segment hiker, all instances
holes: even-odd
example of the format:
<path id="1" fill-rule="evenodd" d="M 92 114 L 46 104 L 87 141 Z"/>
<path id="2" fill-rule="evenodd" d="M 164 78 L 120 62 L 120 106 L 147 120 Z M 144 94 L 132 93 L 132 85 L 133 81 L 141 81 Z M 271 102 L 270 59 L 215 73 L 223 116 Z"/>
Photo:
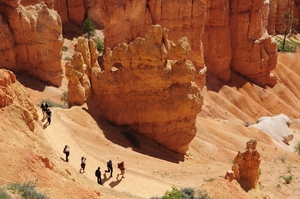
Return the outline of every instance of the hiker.
<path id="1" fill-rule="evenodd" d="M 117 175 L 117 180 L 120 174 L 121 176 L 122 174 L 122 178 L 126 178 L 124 177 L 125 171 L 124 161 L 123 161 L 119 163 L 118 164 L 118 168 L 119 168 L 121 173 Z"/>
<path id="2" fill-rule="evenodd" d="M 110 159 L 107 163 L 107 170 L 105 170 L 105 174 L 106 172 L 110 172 L 110 177 L 112 177 L 113 169 L 112 165 L 112 161 Z"/>
<path id="3" fill-rule="evenodd" d="M 86 158 L 84 157 L 82 157 L 81 160 L 81 164 L 80 173 L 84 173 L 85 171 L 86 162 Z"/>
<path id="4" fill-rule="evenodd" d="M 70 153 L 70 149 L 68 145 L 65 145 L 64 150 L 63 148 L 63 153 L 65 153 L 66 157 L 66 162 L 68 162 L 68 158 Z"/>
<path id="5" fill-rule="evenodd" d="M 95 172 L 95 176 L 97 177 L 97 183 L 102 185 L 101 177 L 101 173 L 100 168 L 99 166 L 98 168 Z"/>
<path id="6" fill-rule="evenodd" d="M 46 117 L 46 111 L 48 108 L 48 104 L 44 102 L 43 102 L 40 107 L 41 107 L 43 115 L 43 119 L 47 118 Z"/>
<path id="7" fill-rule="evenodd" d="M 46 110 L 47 118 L 48 125 L 50 125 L 51 121 L 51 119 L 52 113 L 50 109 L 48 109 Z"/>

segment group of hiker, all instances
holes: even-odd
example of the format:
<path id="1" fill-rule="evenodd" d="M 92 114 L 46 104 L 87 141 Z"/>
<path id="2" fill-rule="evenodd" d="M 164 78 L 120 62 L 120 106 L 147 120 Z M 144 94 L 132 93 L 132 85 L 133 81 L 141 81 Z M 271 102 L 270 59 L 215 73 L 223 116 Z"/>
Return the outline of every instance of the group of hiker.
<path id="1" fill-rule="evenodd" d="M 117 164 L 119 169 L 120 169 L 120 174 L 117 175 L 117 180 L 121 174 L 123 179 L 124 177 L 125 179 L 125 170 L 124 161 L 121 162 Z M 105 173 L 110 173 L 110 179 L 113 175 L 113 165 L 111 160 L 108 160 L 107 163 L 107 170 L 105 170 Z M 81 159 L 81 163 L 80 165 L 81 167 L 79 171 L 81 173 L 85 173 L 86 161 L 86 157 L 82 156 Z M 97 177 L 97 183 L 102 185 L 101 172 L 100 168 L 99 166 L 95 172 L 95 176 Z M 65 145 L 64 150 L 63 148 L 63 153 L 64 153 L 66 157 L 65 160 L 67 162 L 69 161 L 70 149 L 68 145 Z"/>
<path id="2" fill-rule="evenodd" d="M 41 105 L 42 112 L 43 114 L 43 119 L 41 120 L 47 119 L 47 121 L 46 125 L 50 125 L 51 123 L 51 119 L 52 113 L 50 109 L 49 108 L 49 107 L 47 103 L 43 102 Z"/>
<path id="3" fill-rule="evenodd" d="M 51 111 L 49 108 L 47 103 L 43 102 L 41 105 L 41 107 L 43 115 L 43 120 L 47 118 L 47 125 L 50 125 L 51 121 L 52 112 Z M 116 178 L 118 179 L 120 175 L 124 178 L 125 172 L 125 170 L 124 161 L 117 163 L 119 170 L 120 168 L 120 174 L 118 174 Z M 85 173 L 86 161 L 86 157 L 83 157 L 82 155 L 81 160 L 80 168 L 79 172 L 81 173 Z M 113 171 L 113 165 L 111 160 L 110 160 L 108 161 L 107 162 L 107 170 L 105 170 L 105 173 L 110 173 L 110 177 L 112 177 Z M 65 161 L 69 163 L 70 147 L 67 145 L 65 145 L 63 152 L 65 155 Z M 97 183 L 102 185 L 102 183 L 100 167 L 99 166 L 95 172 L 95 176 L 97 177 Z"/>

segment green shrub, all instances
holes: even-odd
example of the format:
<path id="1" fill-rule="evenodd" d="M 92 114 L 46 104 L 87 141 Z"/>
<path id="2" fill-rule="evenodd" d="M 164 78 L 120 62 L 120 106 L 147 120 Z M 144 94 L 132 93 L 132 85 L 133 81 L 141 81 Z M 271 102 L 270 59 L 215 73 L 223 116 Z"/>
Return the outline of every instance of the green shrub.
<path id="1" fill-rule="evenodd" d="M 68 49 L 68 47 L 67 46 L 63 46 L 62 49 L 62 51 L 67 51 Z"/>
<path id="2" fill-rule="evenodd" d="M 285 154 L 278 157 L 281 162 L 284 163 L 285 163 L 286 159 L 286 155 Z"/>
<path id="3" fill-rule="evenodd" d="M 163 197 L 163 199 L 181 199 L 181 193 L 176 187 L 172 187 L 172 190 L 170 191 L 166 191 Z"/>
<path id="4" fill-rule="evenodd" d="M 193 188 L 183 188 L 182 190 L 181 188 L 182 197 L 180 198 L 185 199 L 193 199 L 194 197 L 195 192 Z"/>
<path id="5" fill-rule="evenodd" d="M 84 20 L 82 32 L 83 34 L 87 34 L 87 38 L 90 39 L 90 37 L 95 35 L 96 30 L 96 26 L 89 17 L 85 18 Z"/>
<path id="6" fill-rule="evenodd" d="M 201 192 L 203 191 L 199 190 L 196 192 L 195 191 L 193 188 L 184 188 L 179 191 L 176 187 L 172 187 L 172 190 L 170 191 L 166 191 L 163 197 L 153 197 L 149 199 L 213 199 L 213 197 L 211 197 L 205 192 Z M 195 196 L 196 195 L 198 196 Z"/>
<path id="7" fill-rule="evenodd" d="M 65 103 L 69 102 L 68 101 L 68 92 L 66 91 L 64 91 L 61 96 L 61 100 Z"/>
<path id="8" fill-rule="evenodd" d="M 281 178 L 283 178 L 285 182 L 285 184 L 290 184 L 293 178 L 292 175 L 288 175 L 290 176 L 281 176 Z"/>
<path id="9" fill-rule="evenodd" d="M 216 179 L 214 178 L 210 178 L 208 179 L 204 179 L 204 182 L 212 182 Z"/>
<path id="10" fill-rule="evenodd" d="M 67 60 L 67 61 L 71 59 L 71 57 L 69 56 L 67 56 L 63 58 L 63 60 Z"/>
<path id="11" fill-rule="evenodd" d="M 280 189 L 281 187 L 280 183 L 279 185 L 278 183 L 276 186 L 277 189 Z"/>
<path id="12" fill-rule="evenodd" d="M 286 41 L 284 49 L 282 49 L 283 41 L 283 39 L 278 37 L 276 37 L 277 49 L 278 52 L 289 52 L 293 53 L 297 51 L 297 48 L 300 44 L 300 43 L 295 41 L 291 39 L 287 40 Z"/>
<path id="13" fill-rule="evenodd" d="M 49 99 L 45 99 L 47 100 L 42 100 L 38 106 L 41 107 L 39 106 L 43 103 L 47 103 L 50 109 L 50 107 L 58 107 L 63 109 L 67 109 L 68 107 L 68 106 L 65 102 L 61 103 L 55 102 Z"/>
<path id="14" fill-rule="evenodd" d="M 95 44 L 96 42 L 96 47 L 99 53 L 102 53 L 104 49 L 104 41 L 98 37 L 94 39 Z"/>
<path id="15" fill-rule="evenodd" d="M 10 194 L 9 196 L 7 192 L 6 194 L 6 190 L 2 188 L 0 190 L 0 199 L 11 199 Z"/>
<path id="16" fill-rule="evenodd" d="M 298 153 L 300 156 L 300 141 L 298 141 L 294 148 L 296 153 Z"/>
<path id="17" fill-rule="evenodd" d="M 205 192 L 201 192 L 203 191 L 199 190 L 199 194 L 197 198 L 195 199 L 212 199 L 214 198 L 210 196 Z"/>
<path id="18" fill-rule="evenodd" d="M 48 197 L 44 194 L 37 192 L 35 188 L 36 186 L 35 182 L 29 181 L 27 181 L 22 184 L 18 183 L 12 183 L 8 185 L 7 189 L 12 190 L 15 194 L 16 192 L 19 193 L 23 198 L 28 199 L 49 199 L 49 197 Z"/>

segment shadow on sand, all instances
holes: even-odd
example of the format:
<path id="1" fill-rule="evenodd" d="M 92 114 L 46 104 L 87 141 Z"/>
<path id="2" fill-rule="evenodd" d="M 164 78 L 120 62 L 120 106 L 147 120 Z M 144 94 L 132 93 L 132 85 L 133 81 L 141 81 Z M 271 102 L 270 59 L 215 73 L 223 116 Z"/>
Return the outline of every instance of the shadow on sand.
<path id="1" fill-rule="evenodd" d="M 40 92 L 44 91 L 46 86 L 52 86 L 51 84 L 44 82 L 33 76 L 25 72 L 14 72 L 18 81 L 23 85 L 23 86 L 28 87 L 34 90 L 40 91 Z"/>
<path id="2" fill-rule="evenodd" d="M 82 108 L 86 111 L 94 118 L 97 123 L 99 127 L 103 132 L 105 137 L 112 142 L 125 148 L 131 148 L 135 151 L 139 153 L 151 156 L 157 158 L 165 160 L 171 162 L 177 163 L 184 160 L 184 155 L 175 152 L 167 149 L 144 135 L 136 132 L 124 126 L 119 126 L 102 118 L 98 118 L 87 110 L 86 108 Z"/>
<path id="3" fill-rule="evenodd" d="M 112 189 L 113 188 L 119 184 L 122 180 L 122 178 L 118 179 L 115 181 L 110 182 L 109 185 Z"/>

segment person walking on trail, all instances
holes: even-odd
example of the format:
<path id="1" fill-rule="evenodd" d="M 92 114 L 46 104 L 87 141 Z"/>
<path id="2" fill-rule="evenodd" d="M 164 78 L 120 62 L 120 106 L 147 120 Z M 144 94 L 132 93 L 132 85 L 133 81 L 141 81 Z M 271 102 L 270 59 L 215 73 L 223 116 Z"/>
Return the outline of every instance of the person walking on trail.
<path id="1" fill-rule="evenodd" d="M 66 146 L 64 147 L 63 152 L 66 156 L 66 162 L 70 161 L 69 160 L 68 158 L 70 153 L 70 149 L 68 145 L 64 145 Z"/>
<path id="2" fill-rule="evenodd" d="M 98 168 L 95 172 L 95 176 L 97 177 L 97 183 L 102 185 L 101 177 L 101 173 L 100 168 L 99 166 Z"/>
<path id="3" fill-rule="evenodd" d="M 43 119 L 45 119 L 47 115 L 46 116 L 46 112 L 48 108 L 48 104 L 44 102 L 43 102 L 40 107 L 42 110 L 43 115 Z"/>
<path id="4" fill-rule="evenodd" d="M 84 173 L 85 171 L 86 162 L 86 158 L 84 157 L 82 157 L 81 160 L 81 164 L 80 173 Z"/>
<path id="5" fill-rule="evenodd" d="M 47 118 L 47 124 L 50 125 L 51 123 L 51 121 L 52 113 L 50 109 L 48 109 L 46 110 Z"/>
<path id="6" fill-rule="evenodd" d="M 107 170 L 105 170 L 105 174 L 106 172 L 110 172 L 110 177 L 112 177 L 113 169 L 112 165 L 112 161 L 110 159 L 107 163 Z"/>
<path id="7" fill-rule="evenodd" d="M 120 174 L 121 176 L 122 174 L 122 178 L 125 178 L 124 174 L 125 176 L 125 170 L 124 161 L 123 161 L 119 163 L 118 164 L 118 168 L 119 168 L 121 173 L 117 175 L 117 180 Z"/>

